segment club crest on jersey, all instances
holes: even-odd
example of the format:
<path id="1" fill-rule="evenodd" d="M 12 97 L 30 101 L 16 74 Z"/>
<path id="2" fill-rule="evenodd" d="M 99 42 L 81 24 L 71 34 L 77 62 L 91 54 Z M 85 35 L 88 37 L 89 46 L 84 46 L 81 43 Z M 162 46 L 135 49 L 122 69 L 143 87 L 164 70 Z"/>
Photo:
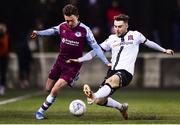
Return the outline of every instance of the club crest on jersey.
<path id="1" fill-rule="evenodd" d="M 81 36 L 81 32 L 77 32 L 76 31 L 75 36 L 80 37 Z"/>
<path id="2" fill-rule="evenodd" d="M 128 38 L 128 40 L 134 40 L 133 37 L 133 35 L 129 35 Z"/>

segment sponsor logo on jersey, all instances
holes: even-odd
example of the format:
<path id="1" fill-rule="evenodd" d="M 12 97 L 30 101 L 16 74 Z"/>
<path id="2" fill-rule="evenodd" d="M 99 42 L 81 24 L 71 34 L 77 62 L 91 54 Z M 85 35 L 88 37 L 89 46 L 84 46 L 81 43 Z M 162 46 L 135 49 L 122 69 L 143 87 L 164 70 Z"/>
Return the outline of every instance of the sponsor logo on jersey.
<path id="1" fill-rule="evenodd" d="M 131 41 L 129 42 L 121 42 L 120 45 L 126 45 L 133 44 L 133 42 Z"/>
<path id="2" fill-rule="evenodd" d="M 74 46 L 79 46 L 79 42 L 77 41 L 70 40 L 65 38 L 62 38 L 62 43 L 63 43 Z"/>
<path id="3" fill-rule="evenodd" d="M 125 45 L 133 44 L 133 41 L 127 41 L 121 42 L 115 41 L 113 47 Z"/>

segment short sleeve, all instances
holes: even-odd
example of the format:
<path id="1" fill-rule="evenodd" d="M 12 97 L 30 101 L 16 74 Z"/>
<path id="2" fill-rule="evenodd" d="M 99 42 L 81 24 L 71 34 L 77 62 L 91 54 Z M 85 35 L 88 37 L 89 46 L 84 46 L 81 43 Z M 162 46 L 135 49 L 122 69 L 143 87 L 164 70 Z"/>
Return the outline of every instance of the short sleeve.
<path id="1" fill-rule="evenodd" d="M 147 41 L 147 38 L 141 33 L 137 31 L 136 32 L 137 36 L 137 40 L 139 44 L 144 43 Z"/>
<path id="2" fill-rule="evenodd" d="M 104 42 L 99 45 L 101 46 L 103 50 L 108 51 L 112 50 L 111 49 L 110 45 L 109 44 L 109 38 L 107 38 Z"/>

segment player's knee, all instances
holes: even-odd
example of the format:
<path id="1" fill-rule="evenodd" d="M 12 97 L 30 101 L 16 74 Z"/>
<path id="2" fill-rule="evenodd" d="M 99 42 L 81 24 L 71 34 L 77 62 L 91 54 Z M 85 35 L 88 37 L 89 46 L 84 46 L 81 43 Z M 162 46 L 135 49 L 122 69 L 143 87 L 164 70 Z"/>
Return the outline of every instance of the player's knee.
<path id="1" fill-rule="evenodd" d="M 51 91 L 51 89 L 47 88 L 45 88 L 45 91 L 48 93 L 52 92 Z"/>
<path id="2" fill-rule="evenodd" d="M 96 103 L 97 105 L 104 106 L 107 101 L 107 99 L 105 98 L 98 98 L 100 99 L 96 99 L 95 103 Z"/>
<path id="3" fill-rule="evenodd" d="M 112 88 L 116 88 L 120 87 L 120 79 L 118 75 L 114 75 L 112 76 L 106 80 L 106 84 L 107 82 Z"/>
<path id="4" fill-rule="evenodd" d="M 52 89 L 51 87 L 47 86 L 45 86 L 44 90 L 45 88 L 45 92 L 50 93 Z"/>

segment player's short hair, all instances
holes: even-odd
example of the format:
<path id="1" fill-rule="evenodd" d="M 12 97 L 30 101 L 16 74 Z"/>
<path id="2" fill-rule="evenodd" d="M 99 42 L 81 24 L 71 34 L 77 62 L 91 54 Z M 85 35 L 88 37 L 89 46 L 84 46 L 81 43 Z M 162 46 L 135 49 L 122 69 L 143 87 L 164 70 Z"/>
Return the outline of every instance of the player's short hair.
<path id="1" fill-rule="evenodd" d="M 75 6 L 71 4 L 68 4 L 63 8 L 62 12 L 63 10 L 63 15 L 69 16 L 73 15 L 78 16 L 79 15 L 78 8 Z"/>
<path id="2" fill-rule="evenodd" d="M 114 16 L 114 20 L 119 21 L 123 21 L 127 23 L 128 23 L 129 19 L 129 16 L 125 14 L 120 14 L 116 16 Z"/>

